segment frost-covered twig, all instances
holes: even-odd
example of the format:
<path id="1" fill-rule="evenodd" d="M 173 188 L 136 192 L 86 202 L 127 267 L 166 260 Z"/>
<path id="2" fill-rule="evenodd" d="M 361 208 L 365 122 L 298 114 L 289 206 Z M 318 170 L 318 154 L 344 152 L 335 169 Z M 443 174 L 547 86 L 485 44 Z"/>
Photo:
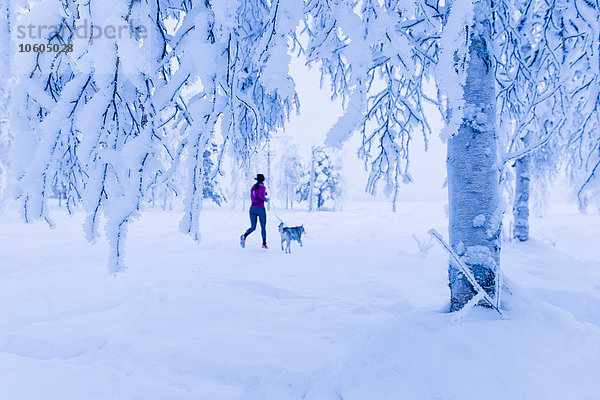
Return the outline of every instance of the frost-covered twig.
<path id="1" fill-rule="evenodd" d="M 414 234 L 412 234 L 413 239 L 415 240 L 419 249 L 420 253 L 423 257 L 427 257 L 429 251 L 434 245 L 434 243 L 431 237 L 428 237 L 428 241 L 421 240 Z"/>

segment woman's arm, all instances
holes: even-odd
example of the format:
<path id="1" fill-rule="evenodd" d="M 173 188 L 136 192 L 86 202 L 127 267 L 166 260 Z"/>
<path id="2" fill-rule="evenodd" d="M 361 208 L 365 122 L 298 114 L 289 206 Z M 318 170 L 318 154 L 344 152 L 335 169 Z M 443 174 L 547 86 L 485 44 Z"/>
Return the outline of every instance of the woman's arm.
<path id="1" fill-rule="evenodd" d="M 259 188 L 258 193 L 257 193 L 260 200 L 267 202 L 270 200 L 267 197 L 266 187 L 262 185 Z"/>

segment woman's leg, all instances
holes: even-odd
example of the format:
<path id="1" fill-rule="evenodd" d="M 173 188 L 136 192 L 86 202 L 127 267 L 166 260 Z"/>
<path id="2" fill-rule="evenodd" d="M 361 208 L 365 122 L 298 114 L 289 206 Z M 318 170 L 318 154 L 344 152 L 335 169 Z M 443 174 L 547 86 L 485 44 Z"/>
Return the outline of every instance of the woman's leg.
<path id="1" fill-rule="evenodd" d="M 245 232 L 244 237 L 246 237 L 253 232 L 256 228 L 257 223 L 257 219 L 258 215 L 254 212 L 252 208 L 251 208 L 249 213 L 251 225 L 251 227 Z"/>
<path id="2" fill-rule="evenodd" d="M 264 244 L 266 244 L 266 224 L 267 218 L 266 211 L 265 209 L 261 209 L 259 214 L 258 214 L 260 221 L 261 228 L 261 232 L 263 243 Z"/>

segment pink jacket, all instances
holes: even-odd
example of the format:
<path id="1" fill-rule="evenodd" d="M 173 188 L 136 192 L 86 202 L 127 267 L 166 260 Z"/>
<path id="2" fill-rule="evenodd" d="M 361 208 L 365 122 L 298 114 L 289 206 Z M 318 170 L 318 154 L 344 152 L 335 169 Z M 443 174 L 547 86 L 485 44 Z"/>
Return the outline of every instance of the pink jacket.
<path id="1" fill-rule="evenodd" d="M 265 208 L 264 203 L 267 199 L 266 195 L 267 195 L 266 189 L 264 185 L 260 184 L 259 183 L 258 189 L 253 188 L 255 187 L 253 184 L 251 191 L 251 202 L 252 202 L 251 206 L 254 207 L 261 208 Z"/>

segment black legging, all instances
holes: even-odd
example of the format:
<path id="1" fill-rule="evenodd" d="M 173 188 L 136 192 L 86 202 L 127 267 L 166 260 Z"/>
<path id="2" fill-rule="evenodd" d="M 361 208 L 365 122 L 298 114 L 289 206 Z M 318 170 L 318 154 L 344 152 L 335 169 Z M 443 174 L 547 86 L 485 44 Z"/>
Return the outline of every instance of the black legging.
<path id="1" fill-rule="evenodd" d="M 250 217 L 251 226 L 244 235 L 246 237 L 252 233 L 256 229 L 257 221 L 257 216 L 260 221 L 263 244 L 266 244 L 266 222 L 267 220 L 266 211 L 264 208 L 254 207 L 250 207 L 249 215 Z"/>

